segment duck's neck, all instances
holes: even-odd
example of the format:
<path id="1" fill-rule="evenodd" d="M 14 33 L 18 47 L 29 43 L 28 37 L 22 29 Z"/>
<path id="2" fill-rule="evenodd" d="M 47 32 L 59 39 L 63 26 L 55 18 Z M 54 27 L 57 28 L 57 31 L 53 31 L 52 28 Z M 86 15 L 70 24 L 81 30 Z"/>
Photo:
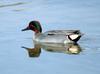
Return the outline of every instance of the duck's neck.
<path id="1" fill-rule="evenodd" d="M 39 32 L 35 32 L 35 37 L 37 37 L 41 35 L 43 33 Z"/>

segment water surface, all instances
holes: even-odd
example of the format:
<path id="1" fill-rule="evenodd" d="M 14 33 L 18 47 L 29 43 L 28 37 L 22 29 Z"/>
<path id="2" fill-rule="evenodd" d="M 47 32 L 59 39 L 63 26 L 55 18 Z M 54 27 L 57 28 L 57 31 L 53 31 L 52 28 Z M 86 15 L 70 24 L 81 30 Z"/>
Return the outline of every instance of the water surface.
<path id="1" fill-rule="evenodd" d="M 1 60 L 0 61 L 0 73 L 3 74 L 33 74 L 31 73 L 40 74 L 68 74 L 99 74 L 100 72 L 99 67 L 100 69 L 100 59 L 99 61 L 100 53 L 100 24 L 100 1 L 98 0 L 82 0 L 84 1 L 78 0 L 1 0 L 0 3 L 0 27 L 0 47 L 1 45 L 0 56 Z M 53 52 L 55 53 L 46 51 L 43 49 L 41 49 L 41 53 L 39 57 L 29 57 L 27 50 L 26 50 L 20 47 L 24 46 L 32 48 L 34 47 L 34 44 L 32 40 L 33 32 L 29 31 L 25 32 L 21 32 L 21 28 L 22 29 L 27 26 L 29 21 L 31 21 L 32 20 L 39 20 L 41 23 L 43 28 L 43 32 L 54 29 L 79 29 L 85 34 L 80 40 L 78 43 L 80 46 L 82 50 L 79 54 L 76 55 L 72 54 Z"/>

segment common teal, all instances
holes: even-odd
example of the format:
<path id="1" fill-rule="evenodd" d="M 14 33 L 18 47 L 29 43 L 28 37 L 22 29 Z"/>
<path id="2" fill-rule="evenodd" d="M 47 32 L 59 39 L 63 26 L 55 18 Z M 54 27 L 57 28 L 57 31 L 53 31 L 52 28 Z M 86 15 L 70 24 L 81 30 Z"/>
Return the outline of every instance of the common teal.
<path id="1" fill-rule="evenodd" d="M 28 26 L 28 28 L 27 26 L 24 30 L 23 28 L 22 31 L 31 30 L 35 32 L 35 36 L 34 41 L 40 43 L 65 43 L 63 44 L 70 43 L 77 43 L 77 42 L 81 37 L 83 34 L 79 31 L 81 30 L 53 30 L 42 33 L 42 28 L 40 23 L 38 22 L 40 21 L 31 21 Z"/>

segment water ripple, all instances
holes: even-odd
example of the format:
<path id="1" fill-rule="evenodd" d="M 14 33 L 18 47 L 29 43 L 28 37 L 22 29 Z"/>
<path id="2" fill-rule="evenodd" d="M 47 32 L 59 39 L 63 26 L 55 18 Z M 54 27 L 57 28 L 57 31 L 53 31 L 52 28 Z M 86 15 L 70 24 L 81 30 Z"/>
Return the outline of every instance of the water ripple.
<path id="1" fill-rule="evenodd" d="M 8 4 L 0 5 L 0 8 L 7 7 L 16 6 L 21 5 L 26 3 L 24 2 L 17 2 L 19 3 Z"/>

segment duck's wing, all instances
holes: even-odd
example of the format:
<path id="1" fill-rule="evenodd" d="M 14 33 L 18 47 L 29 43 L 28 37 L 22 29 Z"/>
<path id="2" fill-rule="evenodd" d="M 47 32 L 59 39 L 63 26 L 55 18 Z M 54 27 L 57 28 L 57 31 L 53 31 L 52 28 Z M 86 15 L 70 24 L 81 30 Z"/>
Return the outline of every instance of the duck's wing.
<path id="1" fill-rule="evenodd" d="M 65 35 L 76 34 L 80 34 L 81 33 L 80 30 L 53 30 L 45 32 L 46 35 L 54 35 L 61 34 Z"/>

